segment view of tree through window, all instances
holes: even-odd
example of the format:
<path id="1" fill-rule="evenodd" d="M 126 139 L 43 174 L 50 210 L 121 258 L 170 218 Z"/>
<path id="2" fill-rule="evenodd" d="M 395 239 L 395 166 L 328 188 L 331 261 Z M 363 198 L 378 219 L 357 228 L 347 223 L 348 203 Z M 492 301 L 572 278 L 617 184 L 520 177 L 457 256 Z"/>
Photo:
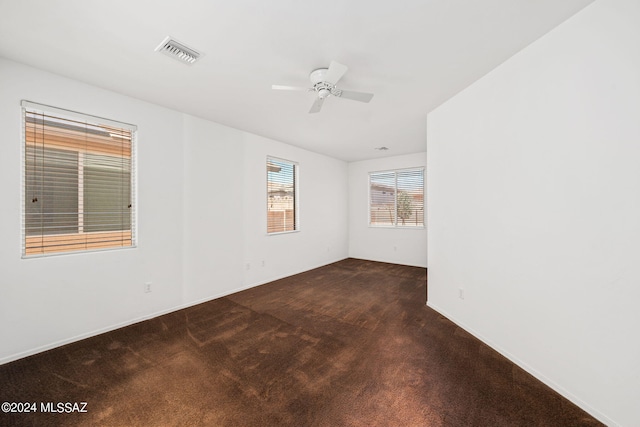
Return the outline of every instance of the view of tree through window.
<path id="1" fill-rule="evenodd" d="M 424 227 L 424 169 L 407 169 L 405 170 L 369 173 L 369 190 L 370 194 L 369 215 L 369 224 L 373 226 L 396 227 Z"/>
<path id="2" fill-rule="evenodd" d="M 298 230 L 297 207 L 297 164 L 288 161 L 272 158 L 267 158 L 267 233 L 277 233 Z"/>

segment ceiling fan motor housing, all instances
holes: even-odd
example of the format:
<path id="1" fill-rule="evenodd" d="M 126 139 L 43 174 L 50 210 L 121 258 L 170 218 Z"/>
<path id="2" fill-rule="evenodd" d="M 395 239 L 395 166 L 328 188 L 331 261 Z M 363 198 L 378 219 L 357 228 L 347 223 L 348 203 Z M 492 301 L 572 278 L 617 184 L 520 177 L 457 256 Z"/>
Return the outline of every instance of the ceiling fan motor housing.
<path id="1" fill-rule="evenodd" d="M 335 85 L 332 84 L 324 80 L 328 70 L 327 68 L 320 68 L 312 71 L 309 77 L 311 82 L 313 85 L 313 90 L 317 93 L 319 98 L 324 99 L 331 95 L 335 95 Z"/>
<path id="2" fill-rule="evenodd" d="M 324 82 L 325 77 L 328 71 L 328 68 L 320 68 L 311 72 L 309 76 L 311 83 L 315 85 L 319 83 Z"/>

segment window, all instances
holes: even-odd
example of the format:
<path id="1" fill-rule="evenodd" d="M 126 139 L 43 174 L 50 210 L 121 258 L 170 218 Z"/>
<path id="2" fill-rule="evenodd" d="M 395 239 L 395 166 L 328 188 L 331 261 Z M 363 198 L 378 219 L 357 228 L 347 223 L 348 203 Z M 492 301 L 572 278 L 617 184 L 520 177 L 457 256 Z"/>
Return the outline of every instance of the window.
<path id="1" fill-rule="evenodd" d="M 295 231 L 299 229 L 298 210 L 298 192 L 297 188 L 298 174 L 298 164 L 284 160 L 268 157 L 267 162 L 267 233 L 278 233 Z"/>
<path id="2" fill-rule="evenodd" d="M 24 148 L 23 213 L 23 256 L 135 246 L 134 217 L 134 158 L 135 126 L 60 109 L 23 101 Z"/>
<path id="3" fill-rule="evenodd" d="M 369 173 L 369 191 L 370 195 L 369 226 L 398 227 L 424 227 L 424 169 L 408 169 L 393 171 L 375 172 Z"/>

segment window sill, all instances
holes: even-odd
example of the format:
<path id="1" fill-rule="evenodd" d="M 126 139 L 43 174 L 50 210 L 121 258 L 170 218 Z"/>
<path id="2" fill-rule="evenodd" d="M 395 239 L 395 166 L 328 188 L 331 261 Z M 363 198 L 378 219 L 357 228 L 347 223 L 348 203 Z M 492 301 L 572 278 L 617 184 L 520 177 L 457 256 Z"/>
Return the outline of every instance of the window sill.
<path id="1" fill-rule="evenodd" d="M 410 230 L 419 230 L 427 228 L 424 226 L 401 226 L 381 225 L 368 225 L 368 228 L 375 229 L 389 229 Z"/>
<path id="2" fill-rule="evenodd" d="M 283 235 L 289 234 L 298 233 L 301 231 L 299 230 L 290 230 L 292 231 L 288 231 L 276 232 L 266 233 L 266 236 Z"/>

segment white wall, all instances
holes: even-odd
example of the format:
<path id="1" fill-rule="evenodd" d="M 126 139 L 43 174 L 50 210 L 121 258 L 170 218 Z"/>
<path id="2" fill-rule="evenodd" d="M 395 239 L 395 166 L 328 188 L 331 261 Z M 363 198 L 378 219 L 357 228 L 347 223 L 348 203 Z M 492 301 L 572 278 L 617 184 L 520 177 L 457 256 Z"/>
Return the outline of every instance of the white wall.
<path id="1" fill-rule="evenodd" d="M 263 283 L 343 259 L 348 256 L 348 241 L 347 233 L 348 221 L 347 192 L 347 163 L 281 143 L 254 135 L 245 133 L 244 195 L 245 213 L 244 254 L 245 284 Z M 300 232 L 272 235 L 267 235 L 266 213 L 267 201 L 266 190 L 267 186 L 265 164 L 268 155 L 299 163 L 299 208 Z"/>
<path id="2" fill-rule="evenodd" d="M 0 343 L 0 362 L 140 318 L 175 305 L 181 298 L 183 244 L 181 226 L 183 222 L 182 133 L 182 114 L 0 59 L 0 201 Z M 139 247 L 132 249 L 27 259 L 21 259 L 21 98 L 135 124 L 139 127 L 138 161 L 139 191 Z M 152 281 L 154 290 L 149 294 L 142 293 L 144 281 Z"/>
<path id="3" fill-rule="evenodd" d="M 640 298 L 640 164 L 640 3 L 635 0 L 598 0 L 439 108 L 428 116 L 427 154 L 429 245 L 429 305 L 476 335 L 606 423 L 627 426 L 640 426 L 640 351 L 638 302 Z M 465 299 L 458 298 L 458 288 L 464 288 Z"/>
<path id="4" fill-rule="evenodd" d="M 90 86 L 36 69 L 0 59 L 0 270 L 0 363 L 137 321 L 339 260 L 347 257 L 347 163 Z M 139 239 L 137 248 L 21 260 L 21 98 L 138 125 L 138 187 Z M 300 162 L 301 232 L 278 236 L 266 236 L 266 155 L 283 157 Z M 143 293 L 143 283 L 152 281 L 152 293 Z M 252 269 L 245 270 L 246 263 L 251 263 Z M 219 209 L 232 204 L 233 209 Z"/>
<path id="5" fill-rule="evenodd" d="M 379 171 L 418 167 L 424 167 L 426 163 L 426 152 L 407 155 L 355 162 L 349 163 L 349 257 L 423 267 L 427 267 L 427 228 L 417 229 L 404 229 L 369 227 L 368 222 L 369 173 Z"/>
<path id="6" fill-rule="evenodd" d="M 243 193 L 244 133 L 212 122 L 185 115 L 184 124 L 185 157 L 184 214 L 184 243 L 184 302 L 205 300 L 215 296 L 227 294 L 243 286 L 243 252 L 244 214 Z"/>
<path id="7" fill-rule="evenodd" d="M 186 154 L 185 205 L 185 293 L 186 301 L 207 299 L 288 276 L 347 258 L 347 163 L 272 140 L 185 115 Z M 266 163 L 268 155 L 299 162 L 299 187 L 300 231 L 286 234 L 267 235 L 266 215 L 267 201 Z"/>

